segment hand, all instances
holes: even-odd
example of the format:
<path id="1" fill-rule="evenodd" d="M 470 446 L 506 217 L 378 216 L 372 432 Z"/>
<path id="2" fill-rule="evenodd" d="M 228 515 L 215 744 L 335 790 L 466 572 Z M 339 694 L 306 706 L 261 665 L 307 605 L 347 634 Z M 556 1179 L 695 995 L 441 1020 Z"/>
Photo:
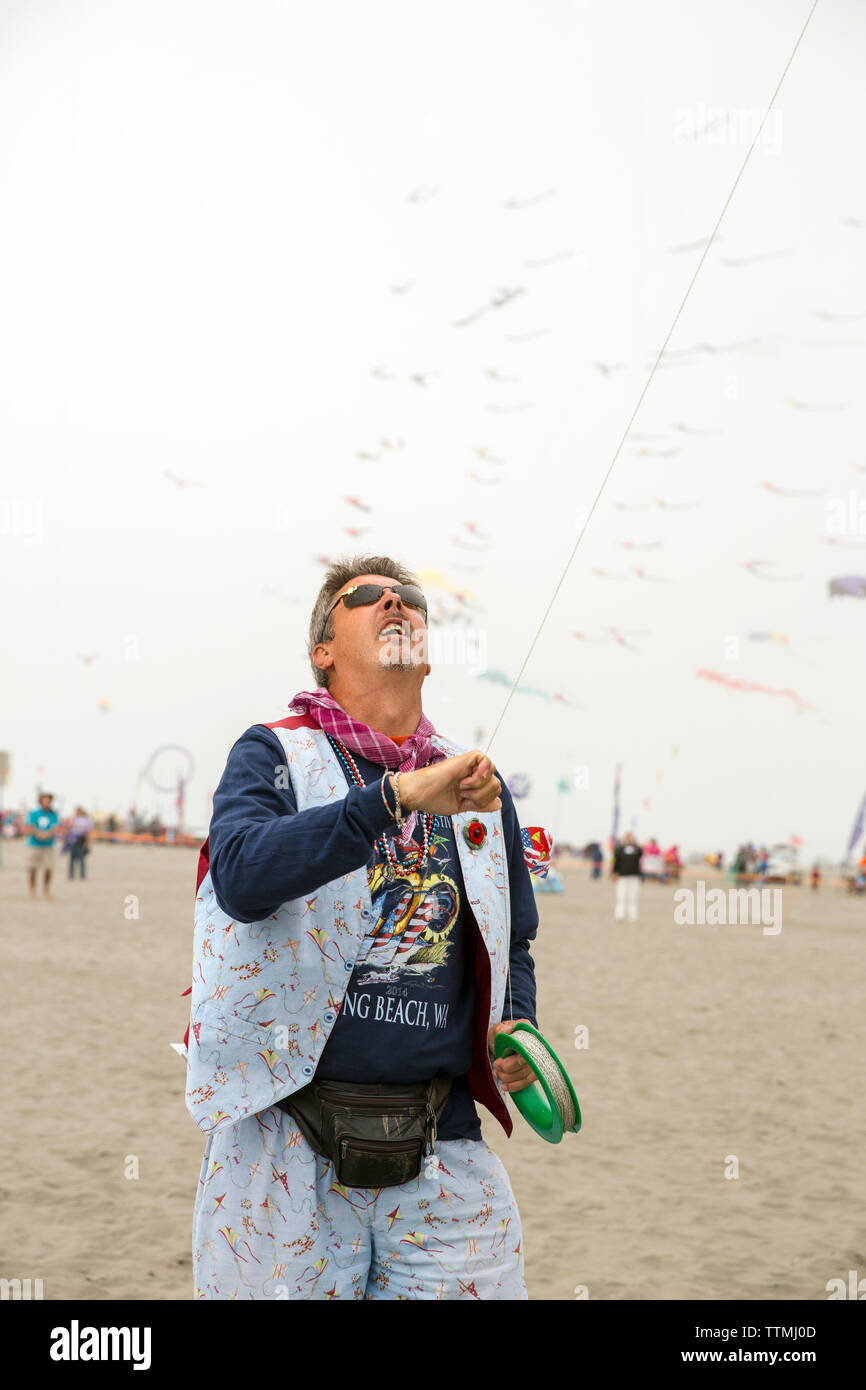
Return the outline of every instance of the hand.
<path id="1" fill-rule="evenodd" d="M 462 812 L 493 812 L 501 809 L 501 783 L 495 775 L 491 760 L 477 750 L 442 760 L 432 766 L 400 774 L 399 787 L 402 808 L 406 811 L 424 811 L 432 814 L 453 815 Z"/>
<path id="2" fill-rule="evenodd" d="M 509 1093 L 523 1090 L 535 1081 L 535 1075 L 527 1062 L 517 1053 L 495 1059 L 492 1065 L 495 1076 L 504 1090 Z M 525 1019 L 503 1021 L 491 1027 L 488 1033 L 488 1050 L 493 1053 L 495 1037 L 498 1032 L 513 1032 L 516 1022 L 531 1022 Z"/>

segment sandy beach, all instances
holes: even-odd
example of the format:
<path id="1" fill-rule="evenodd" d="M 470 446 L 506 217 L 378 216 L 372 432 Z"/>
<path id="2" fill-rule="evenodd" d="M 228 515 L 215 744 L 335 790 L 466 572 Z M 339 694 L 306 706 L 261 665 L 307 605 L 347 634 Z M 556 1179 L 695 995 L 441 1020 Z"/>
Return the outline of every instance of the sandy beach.
<path id="1" fill-rule="evenodd" d="M 555 1147 L 540 1140 L 517 1114 L 511 1140 L 490 1119 L 484 1135 L 506 1163 L 521 1211 L 530 1299 L 600 1299 L 825 1299 L 828 1280 L 866 1269 L 866 1235 L 859 1214 L 864 1136 L 862 963 L 865 902 L 832 889 L 785 888 L 781 932 L 765 935 L 760 925 L 688 926 L 674 923 L 672 887 L 644 883 L 638 924 L 614 924 L 612 883 L 590 883 L 583 865 L 564 869 L 565 894 L 539 896 L 541 926 L 535 946 L 540 1026 L 571 1072 L 583 1111 L 583 1131 Z M 2 1159 L 2 1277 L 42 1278 L 45 1299 L 191 1299 L 190 1231 L 203 1142 L 183 1103 L 185 1064 L 169 1047 L 185 1033 L 196 856 L 191 850 L 96 844 L 88 859 L 88 880 L 70 882 L 59 858 L 53 902 L 27 900 L 23 842 L 4 843 L 1 873 L 4 1077 L 13 1121 Z M 575 1029 L 587 1028 L 589 1047 L 575 1049 Z"/>

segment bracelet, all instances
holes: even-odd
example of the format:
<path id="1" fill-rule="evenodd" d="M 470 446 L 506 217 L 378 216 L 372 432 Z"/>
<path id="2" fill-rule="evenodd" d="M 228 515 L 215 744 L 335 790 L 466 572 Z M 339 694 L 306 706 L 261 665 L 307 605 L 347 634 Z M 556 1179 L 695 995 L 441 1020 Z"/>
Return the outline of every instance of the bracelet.
<path id="1" fill-rule="evenodd" d="M 398 788 L 396 780 L 399 775 L 386 772 L 381 780 L 381 790 L 383 802 L 385 807 L 392 819 L 396 821 L 402 831 L 405 819 L 402 815 Z M 385 792 L 385 782 L 390 778 L 390 784 L 394 793 L 395 803 L 395 809 L 390 808 Z"/>
<path id="2" fill-rule="evenodd" d="M 401 832 L 403 831 L 406 822 L 406 818 L 402 810 L 399 791 L 399 772 L 392 773 L 396 807 L 395 819 Z"/>

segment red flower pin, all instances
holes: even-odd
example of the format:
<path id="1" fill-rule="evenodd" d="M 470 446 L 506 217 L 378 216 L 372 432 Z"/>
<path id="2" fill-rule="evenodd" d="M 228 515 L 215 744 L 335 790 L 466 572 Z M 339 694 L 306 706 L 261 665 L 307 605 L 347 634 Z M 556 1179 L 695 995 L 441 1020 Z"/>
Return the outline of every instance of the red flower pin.
<path id="1" fill-rule="evenodd" d="M 473 820 L 466 825 L 463 832 L 464 837 L 472 849 L 480 849 L 486 838 L 486 828 L 479 820 Z"/>

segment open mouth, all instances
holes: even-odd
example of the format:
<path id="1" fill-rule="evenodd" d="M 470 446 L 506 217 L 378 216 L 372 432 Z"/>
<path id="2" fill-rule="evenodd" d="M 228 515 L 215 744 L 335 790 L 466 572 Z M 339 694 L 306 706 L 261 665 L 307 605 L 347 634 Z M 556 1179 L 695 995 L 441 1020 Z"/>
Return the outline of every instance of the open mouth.
<path id="1" fill-rule="evenodd" d="M 410 625 L 407 621 L 393 620 L 388 620 L 380 629 L 379 634 L 380 640 L 389 637 L 401 637 L 410 635 Z"/>

